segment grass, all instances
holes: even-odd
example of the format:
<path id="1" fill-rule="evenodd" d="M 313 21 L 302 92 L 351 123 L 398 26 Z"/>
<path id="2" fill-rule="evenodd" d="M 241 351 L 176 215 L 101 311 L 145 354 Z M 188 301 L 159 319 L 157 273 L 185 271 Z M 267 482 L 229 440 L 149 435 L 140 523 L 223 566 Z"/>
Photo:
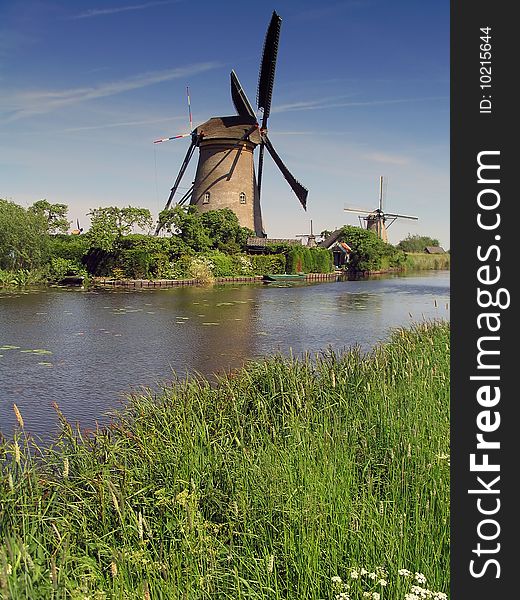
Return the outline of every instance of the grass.
<path id="1" fill-rule="evenodd" d="M 410 270 L 450 270 L 450 254 L 446 252 L 447 253 L 441 254 L 413 253 L 407 253 L 406 256 L 405 269 Z"/>
<path id="2" fill-rule="evenodd" d="M 61 416 L 62 433 L 52 448 L 42 449 L 24 432 L 22 414 L 14 439 L 0 443 L 0 593 L 3 598 L 82 598 L 315 600 L 357 598 L 404 599 L 418 582 L 446 594 L 449 581 L 449 325 L 438 321 L 395 332 L 389 342 L 366 356 L 356 349 L 343 353 L 325 352 L 314 358 L 275 357 L 251 364 L 212 385 L 203 378 L 175 382 L 156 397 L 152 393 L 135 396 L 108 428 L 88 434 L 73 429 Z M 398 569 L 409 569 L 409 576 L 398 575 Z"/>

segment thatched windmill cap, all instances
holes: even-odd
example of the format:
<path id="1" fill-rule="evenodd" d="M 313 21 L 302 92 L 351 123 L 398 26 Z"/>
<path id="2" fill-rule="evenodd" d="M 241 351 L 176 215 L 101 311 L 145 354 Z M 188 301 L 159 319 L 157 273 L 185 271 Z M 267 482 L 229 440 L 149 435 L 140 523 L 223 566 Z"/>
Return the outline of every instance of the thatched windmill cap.
<path id="1" fill-rule="evenodd" d="M 229 139 L 234 140 L 247 139 L 251 142 L 256 145 L 261 143 L 261 138 L 255 117 L 244 116 L 215 117 L 210 119 L 196 128 L 195 133 L 202 136 L 202 140 L 219 139 Z M 247 138 L 243 136 L 249 132 L 251 132 Z M 254 126 L 255 128 L 251 131 Z"/>

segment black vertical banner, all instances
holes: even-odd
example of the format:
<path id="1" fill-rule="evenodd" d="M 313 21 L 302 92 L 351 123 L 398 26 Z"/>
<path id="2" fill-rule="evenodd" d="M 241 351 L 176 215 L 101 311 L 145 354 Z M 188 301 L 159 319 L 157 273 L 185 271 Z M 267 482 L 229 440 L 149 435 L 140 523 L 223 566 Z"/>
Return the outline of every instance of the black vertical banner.
<path id="1" fill-rule="evenodd" d="M 519 203 L 520 150 L 512 146 L 519 129 L 517 91 L 519 48 L 518 19 L 513 15 L 514 3 L 504 1 L 452 0 L 451 7 L 451 243 L 452 263 L 451 280 L 452 302 L 451 423 L 452 472 L 451 477 L 451 599 L 491 600 L 517 594 L 519 526 L 520 493 L 515 490 L 519 477 L 520 435 L 517 405 L 520 400 L 515 383 L 515 371 L 520 375 L 520 329 L 516 315 L 517 298 L 512 289 L 514 280 L 519 277 L 520 235 L 517 210 Z"/>

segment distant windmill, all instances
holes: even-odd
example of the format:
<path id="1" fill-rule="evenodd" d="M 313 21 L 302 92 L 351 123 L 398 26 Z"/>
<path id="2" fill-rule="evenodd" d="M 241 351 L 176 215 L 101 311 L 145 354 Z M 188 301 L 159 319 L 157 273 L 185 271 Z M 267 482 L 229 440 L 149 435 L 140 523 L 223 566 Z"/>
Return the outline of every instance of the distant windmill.
<path id="1" fill-rule="evenodd" d="M 316 237 L 313 233 L 313 227 L 312 220 L 310 220 L 310 233 L 308 234 L 299 234 L 294 237 L 301 238 L 307 238 L 307 247 L 316 247 Z"/>
<path id="2" fill-rule="evenodd" d="M 77 229 L 75 229 L 71 231 L 71 235 L 78 235 L 82 233 L 83 229 L 83 228 L 80 227 L 79 219 L 77 219 Z"/>
<path id="3" fill-rule="evenodd" d="M 183 134 L 158 140 L 154 143 L 163 142 L 172 139 L 191 136 L 191 142 L 164 209 L 169 208 L 195 150 L 199 147 L 199 158 L 194 182 L 177 203 L 181 205 L 188 202 L 202 212 L 218 209 L 229 208 L 235 213 L 241 225 L 255 231 L 256 236 L 265 237 L 261 214 L 260 199 L 262 179 L 264 148 L 269 153 L 302 205 L 306 209 L 308 190 L 297 181 L 276 152 L 267 134 L 267 121 L 270 114 L 281 22 L 280 17 L 274 10 L 266 34 L 260 68 L 257 97 L 257 107 L 262 113 L 261 125 L 233 69 L 231 73 L 231 96 L 238 116 L 214 117 L 192 130 L 190 134 Z M 258 166 L 258 180 L 255 174 L 253 153 L 256 146 L 260 146 Z M 162 226 L 160 221 L 154 233 L 158 234 Z"/>
<path id="4" fill-rule="evenodd" d="M 386 213 L 383 209 L 383 176 L 380 176 L 379 208 L 371 211 L 363 209 L 351 208 L 345 208 L 343 211 L 360 214 L 364 214 L 367 216 L 358 216 L 361 223 L 365 221 L 367 230 L 374 231 L 383 241 L 387 242 L 387 228 L 398 218 L 402 218 L 414 220 L 418 220 L 418 217 L 394 213 Z"/>

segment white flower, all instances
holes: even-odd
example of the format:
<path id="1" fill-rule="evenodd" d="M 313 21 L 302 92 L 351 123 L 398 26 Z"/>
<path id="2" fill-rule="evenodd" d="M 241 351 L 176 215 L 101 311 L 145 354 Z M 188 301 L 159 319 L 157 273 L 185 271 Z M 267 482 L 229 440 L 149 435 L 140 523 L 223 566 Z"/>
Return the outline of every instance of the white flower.
<path id="1" fill-rule="evenodd" d="M 375 572 L 372 572 L 368 574 L 368 577 L 373 580 L 374 580 L 378 577 L 377 576 Z"/>
<path id="2" fill-rule="evenodd" d="M 380 579 L 378 583 L 382 586 L 385 587 L 389 584 L 388 583 L 385 579 Z"/>
<path id="3" fill-rule="evenodd" d="M 414 585 L 415 586 L 411 586 L 411 592 L 420 598 L 425 598 L 432 597 L 432 593 L 430 590 Z"/>
<path id="4" fill-rule="evenodd" d="M 416 572 L 415 575 L 415 579 L 418 583 L 422 584 L 426 583 L 426 577 L 422 573 Z"/>
<path id="5" fill-rule="evenodd" d="M 399 569 L 398 572 L 398 574 L 406 577 L 410 577 L 412 574 L 409 570 L 405 569 Z"/>
<path id="6" fill-rule="evenodd" d="M 353 579 L 358 579 L 359 577 L 359 572 L 355 570 L 352 570 L 350 574 L 350 577 Z"/>
<path id="7" fill-rule="evenodd" d="M 380 600 L 380 594 L 377 592 L 373 592 L 372 595 L 373 600 Z"/>
<path id="8" fill-rule="evenodd" d="M 361 568 L 360 571 L 360 573 L 362 576 L 368 574 L 368 572 L 365 568 Z"/>
<path id="9" fill-rule="evenodd" d="M 338 594 L 335 596 L 336 600 L 350 600 L 350 598 L 347 592 L 343 592 L 339 594 Z"/>
<path id="10" fill-rule="evenodd" d="M 445 593 L 441 592 L 435 592 L 434 595 L 435 600 L 447 600 L 447 596 Z"/>
<path id="11" fill-rule="evenodd" d="M 420 598 L 416 595 L 412 593 L 409 593 L 405 595 L 405 600 L 420 600 Z"/>
<path id="12" fill-rule="evenodd" d="M 342 582 L 342 578 L 336 575 L 331 578 L 332 583 L 335 584 L 341 584 Z"/>

